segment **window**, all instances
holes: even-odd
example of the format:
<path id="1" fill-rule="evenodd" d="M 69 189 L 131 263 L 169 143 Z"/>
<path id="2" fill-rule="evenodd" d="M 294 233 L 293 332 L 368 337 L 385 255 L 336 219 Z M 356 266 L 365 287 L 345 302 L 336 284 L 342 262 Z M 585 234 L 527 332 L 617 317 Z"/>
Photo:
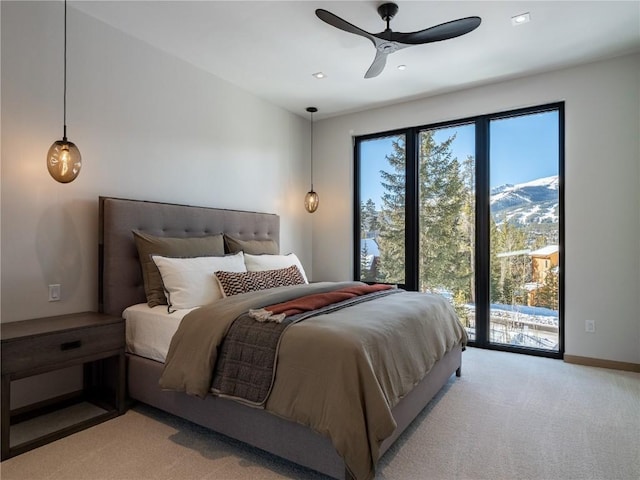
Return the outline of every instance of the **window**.
<path id="1" fill-rule="evenodd" d="M 359 147 L 363 157 L 370 159 L 366 169 L 362 171 L 359 181 L 359 189 L 362 199 L 359 203 L 359 278 L 368 282 L 378 282 L 405 285 L 405 188 L 406 182 L 405 135 L 395 135 L 375 138 L 360 142 Z"/>
<path id="2" fill-rule="evenodd" d="M 559 357 L 563 352 L 561 310 L 562 299 L 563 179 L 563 104 L 554 104 L 433 125 L 423 126 L 355 138 L 355 278 L 364 281 L 396 284 L 404 288 L 443 295 L 451 302 L 468 332 L 472 344 L 483 347 L 518 351 Z"/>

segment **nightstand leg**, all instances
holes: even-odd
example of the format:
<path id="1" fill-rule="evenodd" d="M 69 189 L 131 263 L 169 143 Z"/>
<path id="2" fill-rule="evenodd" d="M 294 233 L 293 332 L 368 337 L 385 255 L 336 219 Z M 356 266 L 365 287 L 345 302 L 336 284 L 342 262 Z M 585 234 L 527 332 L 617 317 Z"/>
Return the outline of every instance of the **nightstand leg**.
<path id="1" fill-rule="evenodd" d="M 118 410 L 119 414 L 125 413 L 126 407 L 126 359 L 124 351 L 119 355 L 118 366 L 118 370 L 116 393 L 116 407 Z"/>
<path id="2" fill-rule="evenodd" d="M 2 375 L 1 394 L 1 423 L 0 427 L 1 447 L 1 456 L 0 461 L 9 458 L 10 442 L 10 388 L 11 380 L 10 375 Z"/>

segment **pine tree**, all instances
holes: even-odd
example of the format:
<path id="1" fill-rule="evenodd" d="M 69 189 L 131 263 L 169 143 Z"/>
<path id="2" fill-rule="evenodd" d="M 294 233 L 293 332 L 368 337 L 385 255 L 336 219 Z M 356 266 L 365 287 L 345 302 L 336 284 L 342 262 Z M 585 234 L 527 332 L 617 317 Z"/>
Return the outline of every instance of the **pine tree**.
<path id="1" fill-rule="evenodd" d="M 553 310 L 558 310 L 558 303 L 559 285 L 558 270 L 557 268 L 553 268 L 546 273 L 543 285 L 535 291 L 535 305 L 552 309 Z"/>
<path id="2" fill-rule="evenodd" d="M 377 212 L 375 204 L 372 199 L 369 198 L 363 208 L 367 218 L 367 230 L 369 233 L 368 238 L 373 238 L 377 235 L 379 228 L 379 222 L 378 217 L 379 213 Z"/>
<path id="3" fill-rule="evenodd" d="M 364 282 L 375 281 L 375 278 L 371 278 L 370 269 L 371 263 L 367 257 L 369 256 L 367 241 L 362 242 L 360 259 L 360 280 Z"/>
<path id="4" fill-rule="evenodd" d="M 454 292 L 453 301 L 454 307 L 461 321 L 467 326 L 471 326 L 470 316 L 471 312 L 466 305 L 470 303 L 475 305 L 475 207 L 475 159 L 469 155 L 461 164 L 461 177 L 463 186 L 462 197 L 462 205 L 459 224 L 460 238 L 460 250 L 463 260 L 459 273 L 462 283 L 460 287 Z"/>
<path id="5" fill-rule="evenodd" d="M 382 196 L 381 216 L 377 241 L 380 253 L 377 270 L 378 274 L 378 280 L 383 282 L 405 284 L 405 182 L 406 175 L 405 148 L 405 140 L 403 135 L 392 140 L 393 152 L 385 156 L 392 172 L 380 171 L 382 185 L 385 191 Z"/>
<path id="6" fill-rule="evenodd" d="M 465 261 L 465 265 L 461 275 L 467 278 L 466 285 L 457 293 L 456 298 L 463 299 L 465 303 L 475 303 L 475 193 L 475 158 L 469 155 L 463 162 L 461 172 L 463 184 L 463 202 L 460 220 L 460 227 L 462 239 L 461 246 Z"/>
<path id="7" fill-rule="evenodd" d="M 491 231 L 491 265 L 492 287 L 496 284 L 497 295 L 491 294 L 492 301 L 505 304 L 524 303 L 524 285 L 531 280 L 531 259 L 526 253 L 516 254 L 519 250 L 525 250 L 527 245 L 526 234 L 524 229 L 510 222 L 505 218 L 500 225 Z M 497 253 L 503 253 L 503 257 L 499 258 Z"/>
<path id="8" fill-rule="evenodd" d="M 419 184 L 419 246 L 420 252 L 418 260 L 419 280 L 419 290 L 424 291 L 444 288 L 456 293 L 463 291 L 468 298 L 473 275 L 472 237 L 474 228 L 472 200 L 472 158 L 467 158 L 462 167 L 450 149 L 454 136 L 439 144 L 434 141 L 433 131 L 423 131 L 419 138 L 418 180 Z M 404 283 L 405 263 L 405 219 L 406 169 L 404 136 L 392 140 L 392 153 L 386 156 L 390 170 L 380 172 L 384 189 L 379 227 L 378 243 L 380 250 L 378 270 L 379 280 L 390 283 Z"/>
<path id="9" fill-rule="evenodd" d="M 491 215 L 489 228 L 490 234 L 490 303 L 505 303 L 503 287 L 501 275 L 502 269 L 501 260 L 497 255 L 502 251 L 499 240 L 499 233 L 497 224 Z"/>
<path id="10" fill-rule="evenodd" d="M 466 239 L 461 224 L 463 208 L 467 199 L 465 195 L 465 186 L 460 164 L 457 158 L 452 155 L 451 146 L 455 135 L 440 144 L 436 144 L 433 131 L 425 131 L 420 134 L 418 179 L 419 187 L 419 217 L 420 223 L 419 246 L 420 250 L 419 263 L 419 291 L 431 291 L 443 288 L 455 292 L 468 288 L 469 270 L 468 247 L 465 248 Z"/>
<path id="11" fill-rule="evenodd" d="M 364 203 L 360 200 L 360 239 L 364 239 L 367 238 L 368 232 L 368 218 L 367 213 L 365 209 Z"/>

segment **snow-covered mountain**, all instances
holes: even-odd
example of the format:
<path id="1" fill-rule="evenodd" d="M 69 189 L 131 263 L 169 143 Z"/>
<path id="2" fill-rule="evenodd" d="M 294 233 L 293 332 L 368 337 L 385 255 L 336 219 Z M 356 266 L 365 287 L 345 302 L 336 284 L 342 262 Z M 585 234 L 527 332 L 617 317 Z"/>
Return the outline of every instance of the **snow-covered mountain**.
<path id="1" fill-rule="evenodd" d="M 513 185 L 502 185 L 491 190 L 490 200 L 492 216 L 498 225 L 506 221 L 525 224 L 558 223 L 558 195 L 559 179 L 557 175 L 534 180 L 529 182 Z"/>

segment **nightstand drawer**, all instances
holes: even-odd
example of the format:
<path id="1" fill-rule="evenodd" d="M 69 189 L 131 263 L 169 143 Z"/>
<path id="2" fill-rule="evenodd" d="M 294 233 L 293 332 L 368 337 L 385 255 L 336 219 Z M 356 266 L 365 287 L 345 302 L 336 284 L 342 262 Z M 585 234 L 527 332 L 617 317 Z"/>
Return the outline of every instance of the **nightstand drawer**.
<path id="1" fill-rule="evenodd" d="M 18 372 L 24 373 L 41 368 L 48 368 L 54 365 L 113 351 L 124 347 L 124 322 L 119 322 L 85 328 L 73 329 L 3 342 L 2 349 L 2 374 Z"/>

